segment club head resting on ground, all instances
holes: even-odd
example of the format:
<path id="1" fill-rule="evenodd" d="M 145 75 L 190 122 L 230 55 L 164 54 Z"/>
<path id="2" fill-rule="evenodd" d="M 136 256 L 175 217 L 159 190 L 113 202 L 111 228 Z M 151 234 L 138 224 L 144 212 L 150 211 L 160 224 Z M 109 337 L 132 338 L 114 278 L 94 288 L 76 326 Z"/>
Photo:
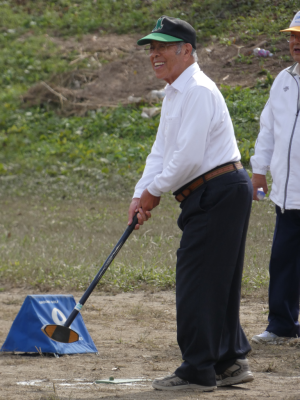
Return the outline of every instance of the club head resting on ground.
<path id="1" fill-rule="evenodd" d="M 46 336 L 55 341 L 62 343 L 73 343 L 79 340 L 79 334 L 75 331 L 69 328 L 62 325 L 50 324 L 46 325 L 44 325 L 41 329 Z"/>

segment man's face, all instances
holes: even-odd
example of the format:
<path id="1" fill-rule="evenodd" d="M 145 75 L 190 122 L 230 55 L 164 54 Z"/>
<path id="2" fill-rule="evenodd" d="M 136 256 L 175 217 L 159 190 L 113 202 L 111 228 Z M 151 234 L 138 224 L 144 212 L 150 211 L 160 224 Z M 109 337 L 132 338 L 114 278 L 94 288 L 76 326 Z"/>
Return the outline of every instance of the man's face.
<path id="1" fill-rule="evenodd" d="M 292 30 L 290 37 L 289 43 L 289 47 L 291 55 L 295 62 L 300 63 L 300 32 L 293 32 Z"/>
<path id="2" fill-rule="evenodd" d="M 177 45 L 179 43 L 164 43 L 157 41 L 152 41 L 150 47 L 150 59 L 152 66 L 157 78 L 165 80 L 166 82 L 170 84 L 175 81 L 178 77 L 187 67 L 189 63 L 190 59 L 190 54 L 187 55 L 185 50 L 189 45 L 183 44 L 180 54 Z"/>

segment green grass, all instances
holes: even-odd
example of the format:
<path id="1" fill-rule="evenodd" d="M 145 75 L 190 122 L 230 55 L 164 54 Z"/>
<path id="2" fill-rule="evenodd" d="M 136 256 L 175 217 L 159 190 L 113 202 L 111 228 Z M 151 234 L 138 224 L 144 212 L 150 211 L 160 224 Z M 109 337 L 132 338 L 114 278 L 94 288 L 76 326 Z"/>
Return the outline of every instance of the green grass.
<path id="1" fill-rule="evenodd" d="M 33 171 L 40 173 L 45 173 L 51 176 L 66 175 L 81 167 L 97 166 L 100 174 L 107 174 L 111 170 L 121 175 L 132 168 L 136 171 L 141 172 L 140 168 L 151 147 L 158 125 L 159 117 L 147 120 L 141 118 L 141 109 L 136 109 L 132 107 L 112 109 L 96 112 L 91 112 L 85 117 L 60 118 L 54 112 L 36 109 L 29 111 L 15 109 L 8 104 L 6 112 L 0 119 L 0 140 L 5 150 L 0 156 L 1 167 L 0 174 L 15 174 Z"/>
<path id="2" fill-rule="evenodd" d="M 267 287 L 269 283 L 269 270 L 268 270 L 271 251 L 272 241 L 275 224 L 275 205 L 270 201 L 265 201 L 261 202 L 253 202 L 252 211 L 248 233 L 243 278 L 243 288 L 245 292 L 252 292 L 258 289 Z"/>
<path id="3" fill-rule="evenodd" d="M 130 200 L 129 196 L 117 199 L 98 197 L 89 198 L 86 196 L 79 199 L 61 199 L 9 198 L 2 202 L 0 213 L 1 226 L 0 247 L 0 281 L 3 289 L 10 286 L 31 288 L 43 291 L 58 289 L 84 291 L 112 250 L 127 226 L 127 210 Z M 153 217 L 138 231 L 132 234 L 102 279 L 96 290 L 113 292 L 132 291 L 140 289 L 157 290 L 165 290 L 175 287 L 176 251 L 179 245 L 181 233 L 176 223 L 180 208 L 171 195 L 164 195 L 160 206 L 153 213 Z M 258 288 L 265 288 L 268 282 L 268 266 L 274 222 L 274 207 L 269 200 L 254 204 L 248 234 L 243 283 L 244 291 L 251 292 Z"/>
<path id="4" fill-rule="evenodd" d="M 264 0 L 263 4 L 258 0 L 204 0 L 200 1 L 188 0 L 163 0 L 159 1 L 128 0 L 124 1 L 120 0 L 111 1 L 107 0 L 86 0 L 81 2 L 72 0 L 35 0 L 19 1 L 0 1 L 1 9 L 0 24 L 7 29 L 3 32 L 12 36 L 29 31 L 45 33 L 51 31 L 65 36 L 80 35 L 90 32 L 99 31 L 103 33 L 114 32 L 121 34 L 131 32 L 142 32 L 153 28 L 158 17 L 164 14 L 188 20 L 195 27 L 199 39 L 214 35 L 227 34 L 231 31 L 235 31 L 242 35 L 255 35 L 263 33 L 271 34 L 276 33 L 287 23 L 292 19 L 294 13 L 298 11 L 298 2 L 294 0 Z"/>
<path id="5" fill-rule="evenodd" d="M 233 123 L 238 144 L 242 158 L 242 162 L 248 164 L 252 155 L 254 154 L 254 146 L 259 130 L 259 120 L 260 114 L 269 96 L 269 89 L 261 88 L 257 87 L 252 89 L 248 88 L 243 89 L 239 87 L 232 88 L 224 86 L 221 90 L 223 94 L 229 110 Z M 270 75 L 270 83 L 273 81 Z"/>
<path id="6" fill-rule="evenodd" d="M 15 185 L 15 180 L 8 180 L 19 175 L 39 178 L 40 183 L 44 182 L 47 177 L 62 180 L 73 178 L 91 177 L 95 184 L 100 181 L 106 183 L 114 174 L 126 179 L 137 179 L 143 170 L 146 157 L 150 150 L 155 137 L 159 121 L 159 115 L 149 120 L 141 117 L 142 107 L 132 106 L 100 110 L 96 112 L 92 111 L 86 117 L 75 117 L 61 118 L 52 111 L 36 108 L 25 110 L 16 108 L 12 102 L 7 101 L 3 112 L 0 118 L 0 146 L 2 150 L 0 154 L 0 176 Z M 232 118 L 243 162 L 247 165 L 252 154 L 259 127 L 259 115 L 268 97 L 268 89 L 260 88 L 248 89 L 224 87 L 222 90 Z"/>
<path id="7" fill-rule="evenodd" d="M 91 201 L 86 198 L 79 200 L 45 200 L 26 199 L 26 208 L 22 199 L 11 199 L 4 201 L 0 212 L 2 221 L 2 234 L 0 238 L 0 252 L 1 256 L 0 281 L 4 284 L 24 285 L 45 290 L 53 288 L 62 288 L 85 289 L 110 253 L 127 225 L 127 208 L 130 201 L 128 197 L 118 201 L 94 197 Z M 165 289 L 174 285 L 175 275 L 174 266 L 176 249 L 180 235 L 176 223 L 177 204 L 174 199 L 163 207 L 163 213 L 155 212 L 156 217 L 139 232 L 134 232 L 105 276 L 101 283 L 106 289 L 128 291 L 148 285 L 154 287 Z"/>

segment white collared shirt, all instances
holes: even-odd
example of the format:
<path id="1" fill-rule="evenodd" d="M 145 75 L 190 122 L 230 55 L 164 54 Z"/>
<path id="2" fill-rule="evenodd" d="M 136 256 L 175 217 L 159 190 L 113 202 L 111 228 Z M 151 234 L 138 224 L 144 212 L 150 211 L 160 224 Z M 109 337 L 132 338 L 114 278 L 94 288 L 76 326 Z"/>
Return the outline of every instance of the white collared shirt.
<path id="1" fill-rule="evenodd" d="M 158 197 L 166 192 L 175 191 L 190 181 L 210 170 L 225 163 L 240 160 L 240 153 L 237 146 L 232 123 L 224 98 L 213 81 L 202 72 L 196 62 L 190 66 L 171 84 L 166 86 L 166 96 L 163 101 L 160 123 L 155 141 L 151 151 L 147 158 L 144 172 L 135 189 L 134 197 L 140 197 L 144 189 L 148 189 L 151 194 Z"/>

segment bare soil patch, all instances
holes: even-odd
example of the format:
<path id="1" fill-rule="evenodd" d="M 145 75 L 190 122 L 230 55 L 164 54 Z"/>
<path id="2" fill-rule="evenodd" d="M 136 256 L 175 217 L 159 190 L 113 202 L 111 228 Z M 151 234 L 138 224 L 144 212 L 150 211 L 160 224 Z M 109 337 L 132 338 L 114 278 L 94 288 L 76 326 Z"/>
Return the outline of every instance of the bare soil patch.
<path id="1" fill-rule="evenodd" d="M 151 90 L 163 89 L 165 82 L 156 79 L 148 57 L 140 46 L 135 45 L 140 35 L 110 35 L 104 36 L 86 35 L 79 41 L 74 38 L 64 40 L 59 38 L 50 38 L 61 50 L 63 58 L 72 51 L 78 55 L 69 63 L 74 66 L 74 70 L 53 77 L 46 83 L 40 82 L 33 86 L 23 97 L 25 105 L 32 105 L 53 103 L 61 106 L 61 111 L 66 114 L 84 114 L 87 110 L 96 109 L 106 106 L 124 105 L 132 102 L 129 97 L 141 98 L 141 101 L 149 101 L 149 94 Z M 199 58 L 199 64 L 203 71 L 219 85 L 223 84 L 234 86 L 250 87 L 255 85 L 258 79 L 264 82 L 266 69 L 274 76 L 281 70 L 291 64 L 288 60 L 289 53 L 287 44 L 284 37 L 273 46 L 262 36 L 252 42 L 242 43 L 239 39 L 230 45 L 215 43 L 198 44 L 197 51 Z M 258 57 L 249 58 L 252 54 L 255 47 L 273 48 L 276 47 L 276 51 L 273 57 L 264 58 Z M 88 59 L 90 63 L 90 69 L 77 69 L 76 64 L 81 59 Z M 102 65 L 99 60 L 105 60 L 108 62 Z"/>
<path id="2" fill-rule="evenodd" d="M 199 393 L 195 391 L 173 392 L 162 392 L 152 389 L 151 382 L 145 382 L 134 385 L 117 385 L 95 384 L 94 381 L 112 376 L 116 378 L 131 378 L 142 377 L 150 379 L 172 373 L 182 360 L 176 341 L 175 292 L 140 292 L 118 294 L 114 296 L 93 294 L 84 308 L 82 314 L 86 325 L 99 351 L 99 356 L 94 354 L 63 356 L 59 358 L 40 356 L 32 356 L 8 353 L 0 353 L 0 376 L 2 384 L 0 398 L 6 400 L 95 399 L 105 399 L 118 398 L 126 400 L 179 399 L 183 400 L 224 398 L 229 399 L 265 399 L 263 398 L 294 400 L 299 399 L 300 387 L 300 361 L 299 348 L 286 343 L 282 345 L 254 345 L 248 360 L 256 378 L 252 383 L 219 389 L 212 393 Z M 242 299 L 241 308 L 241 321 L 248 338 L 265 329 L 267 316 L 266 294 L 261 294 L 259 300 L 249 296 Z M 1 320 L 0 337 L 1 344 L 3 343 L 28 291 L 14 289 L 0 294 L 1 304 L 0 316 Z M 77 301 L 83 293 L 75 293 L 74 296 Z"/>

